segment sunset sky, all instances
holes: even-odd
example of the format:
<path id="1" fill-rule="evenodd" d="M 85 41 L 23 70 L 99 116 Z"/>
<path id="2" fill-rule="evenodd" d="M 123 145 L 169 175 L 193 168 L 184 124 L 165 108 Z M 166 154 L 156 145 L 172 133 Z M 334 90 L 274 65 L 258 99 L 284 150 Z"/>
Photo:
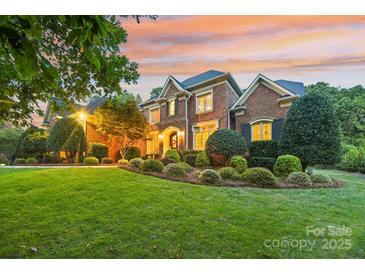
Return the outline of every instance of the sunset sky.
<path id="1" fill-rule="evenodd" d="M 365 16 L 207 16 L 159 16 L 156 21 L 143 20 L 139 25 L 132 18 L 122 22 L 123 27 L 128 31 L 128 42 L 122 45 L 122 50 L 130 59 L 138 63 L 141 76 L 137 85 L 126 86 L 127 90 L 138 93 L 146 100 L 149 96 L 149 91 L 153 88 L 163 85 L 168 75 L 172 73 L 179 81 L 207 70 L 213 69 L 232 73 L 242 88 L 246 87 L 255 77 L 260 72 L 273 79 L 283 79 L 301 81 L 307 84 L 325 81 L 337 86 L 349 87 L 358 84 L 365 85 Z"/>

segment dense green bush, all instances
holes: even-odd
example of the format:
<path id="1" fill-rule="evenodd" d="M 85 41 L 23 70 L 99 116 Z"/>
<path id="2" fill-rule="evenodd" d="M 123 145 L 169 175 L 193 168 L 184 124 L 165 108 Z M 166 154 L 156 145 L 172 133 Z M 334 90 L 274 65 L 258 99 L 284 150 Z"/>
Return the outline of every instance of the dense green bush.
<path id="1" fill-rule="evenodd" d="M 175 163 L 170 163 L 172 164 L 169 164 L 161 171 L 165 174 L 171 177 L 185 177 L 186 175 L 186 173 L 183 167 Z"/>
<path id="2" fill-rule="evenodd" d="M 17 143 L 23 132 L 23 130 L 22 129 L 14 128 L 0 128 L 0 154 L 2 157 L 2 161 L 3 163 L 7 163 L 15 152 L 16 147 Z"/>
<path id="3" fill-rule="evenodd" d="M 206 152 L 209 157 L 213 155 L 222 155 L 225 157 L 226 161 L 230 158 L 236 155 L 245 155 L 247 152 L 247 148 L 245 138 L 241 134 L 236 131 L 229 129 L 219 129 L 212 133 L 208 138 L 206 145 Z"/>
<path id="4" fill-rule="evenodd" d="M 310 176 L 304 172 L 293 172 L 291 173 L 290 173 L 286 181 L 289 183 L 300 185 L 311 185 L 312 183 Z"/>
<path id="5" fill-rule="evenodd" d="M 218 184 L 221 179 L 221 177 L 218 172 L 212 169 L 206 169 L 202 171 L 201 171 L 198 178 L 200 182 L 202 182 L 210 184 Z"/>
<path id="6" fill-rule="evenodd" d="M 94 157 L 85 157 L 83 160 L 83 164 L 86 165 L 90 166 L 91 165 L 98 165 L 99 163 L 99 162 L 98 158 Z"/>
<path id="7" fill-rule="evenodd" d="M 129 165 L 137 168 L 140 168 L 144 161 L 142 158 L 133 158 L 135 159 L 131 159 L 129 162 Z"/>
<path id="8" fill-rule="evenodd" d="M 255 184 L 263 186 L 267 186 L 274 185 L 277 181 L 276 177 L 274 176 L 270 170 L 265 169 L 265 168 L 256 167 L 254 168 L 248 168 L 242 175 L 242 180 L 251 184 Z"/>
<path id="9" fill-rule="evenodd" d="M 338 166 L 340 169 L 353 172 L 360 172 L 365 173 L 365 148 L 358 148 L 354 147 L 356 148 L 352 148 L 342 157 L 341 161 Z"/>
<path id="10" fill-rule="evenodd" d="M 248 167 L 247 161 L 244 157 L 240 156 L 233 156 L 230 160 L 230 166 L 236 169 L 239 173 L 243 173 Z"/>
<path id="11" fill-rule="evenodd" d="M 196 158 L 195 165 L 197 167 L 205 167 L 210 165 L 210 161 L 208 157 L 206 152 L 204 151 L 203 151 L 199 153 Z"/>
<path id="12" fill-rule="evenodd" d="M 274 165 L 273 170 L 275 175 L 278 176 L 286 176 L 293 172 L 300 172 L 302 171 L 302 167 L 300 159 L 298 157 L 291 155 L 282 155 L 277 158 Z"/>
<path id="13" fill-rule="evenodd" d="M 250 143 L 249 148 L 249 152 L 250 158 L 253 157 L 264 157 L 277 158 L 279 145 L 277 141 L 271 140 L 267 140 L 269 141 L 254 141 Z"/>
<path id="14" fill-rule="evenodd" d="M 102 143 L 91 143 L 91 147 L 90 154 L 95 157 L 99 159 L 100 160 L 105 157 L 108 157 L 108 146 Z"/>
<path id="15" fill-rule="evenodd" d="M 231 167 L 223 167 L 219 169 L 218 172 L 223 179 L 238 180 L 242 179 L 239 173 L 235 168 Z"/>
<path id="16" fill-rule="evenodd" d="M 310 180 L 311 178 L 312 183 L 327 184 L 331 184 L 333 181 L 330 176 L 326 175 L 320 174 L 315 173 L 315 174 L 310 175 Z"/>
<path id="17" fill-rule="evenodd" d="M 38 160 L 34 157 L 30 157 L 26 159 L 25 163 L 28 164 L 37 164 L 38 162 Z"/>
<path id="18" fill-rule="evenodd" d="M 194 168 L 197 156 L 197 154 L 185 154 L 184 157 L 184 162 L 185 162 L 191 166 L 193 166 Z"/>
<path id="19" fill-rule="evenodd" d="M 36 127 L 32 126 L 22 133 L 22 134 L 18 140 L 15 151 L 15 156 L 19 158 L 19 157 L 24 158 L 34 157 L 40 160 L 46 153 L 46 147 L 48 135 L 47 131 Z"/>
<path id="20" fill-rule="evenodd" d="M 128 165 L 129 163 L 129 161 L 125 159 L 120 159 L 119 161 L 118 159 L 118 164 L 119 166 L 124 165 Z"/>
<path id="21" fill-rule="evenodd" d="M 180 156 L 177 150 L 175 149 L 170 149 L 165 152 L 164 158 L 171 159 L 175 161 L 175 162 L 179 162 L 181 161 Z"/>
<path id="22" fill-rule="evenodd" d="M 276 159 L 275 158 L 267 157 L 250 157 L 249 160 L 249 167 L 262 167 L 270 170 L 274 170 L 273 169 L 275 162 Z"/>
<path id="23" fill-rule="evenodd" d="M 159 160 L 151 159 L 147 159 L 142 163 L 140 167 L 142 171 L 149 172 L 162 172 L 162 171 L 164 167 L 163 163 Z"/>
<path id="24" fill-rule="evenodd" d="M 101 163 L 106 164 L 112 164 L 113 162 L 113 160 L 112 159 L 107 157 L 103 157 Z"/>
<path id="25" fill-rule="evenodd" d="M 140 158 L 141 156 L 141 152 L 139 148 L 137 147 L 131 147 L 127 148 L 127 149 L 125 153 L 125 159 L 130 160 L 134 158 Z"/>
<path id="26" fill-rule="evenodd" d="M 25 164 L 26 160 L 23 158 L 16 158 L 14 161 L 14 165 Z"/>
<path id="27" fill-rule="evenodd" d="M 305 169 L 309 165 L 323 164 L 324 165 L 334 165 L 339 161 L 340 151 L 340 125 L 335 111 L 331 103 L 326 97 L 315 94 L 309 94 L 300 98 L 293 103 L 288 112 L 284 125 L 279 146 L 279 150 L 280 154 L 288 154 L 295 155 L 300 158 Z"/>
<path id="28" fill-rule="evenodd" d="M 161 161 L 166 167 L 168 164 L 175 163 L 177 162 L 173 159 L 168 158 L 165 158 L 161 159 Z"/>
<path id="29" fill-rule="evenodd" d="M 183 162 L 180 162 L 176 164 L 178 165 L 184 169 L 186 173 L 189 173 L 194 170 L 193 169 L 188 163 Z"/>

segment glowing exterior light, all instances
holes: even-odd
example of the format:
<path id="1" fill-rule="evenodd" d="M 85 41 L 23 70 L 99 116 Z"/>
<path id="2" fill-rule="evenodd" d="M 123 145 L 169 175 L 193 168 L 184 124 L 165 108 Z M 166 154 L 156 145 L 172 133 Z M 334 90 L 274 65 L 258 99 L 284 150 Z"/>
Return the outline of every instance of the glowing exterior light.
<path id="1" fill-rule="evenodd" d="M 87 116 L 86 113 L 82 112 L 80 112 L 79 115 L 79 120 L 82 121 L 86 121 Z"/>

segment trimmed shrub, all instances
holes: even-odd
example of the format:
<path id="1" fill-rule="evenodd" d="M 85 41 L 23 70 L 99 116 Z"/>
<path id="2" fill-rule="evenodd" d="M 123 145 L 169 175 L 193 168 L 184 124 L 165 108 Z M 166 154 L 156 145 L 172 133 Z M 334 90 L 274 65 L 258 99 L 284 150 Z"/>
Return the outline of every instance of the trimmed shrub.
<path id="1" fill-rule="evenodd" d="M 118 161 L 118 165 L 128 165 L 129 163 L 129 161 L 125 159 L 121 159 L 119 160 Z"/>
<path id="2" fill-rule="evenodd" d="M 37 159 L 33 157 L 30 157 L 26 159 L 25 163 L 28 164 L 37 164 L 38 162 L 38 160 Z"/>
<path id="3" fill-rule="evenodd" d="M 163 158 L 161 161 L 166 167 L 167 165 L 172 163 L 176 163 L 177 162 L 173 159 L 167 158 Z"/>
<path id="4" fill-rule="evenodd" d="M 300 158 L 305 169 L 309 165 L 313 166 L 317 164 L 328 165 L 333 165 L 338 162 L 340 154 L 340 124 L 333 106 L 329 99 L 323 96 L 316 94 L 308 94 L 295 101 L 289 109 L 284 125 L 279 146 L 279 154 L 286 154 L 295 155 Z"/>
<path id="5" fill-rule="evenodd" d="M 310 176 L 304 172 L 293 172 L 291 173 L 290 173 L 286 181 L 289 183 L 300 185 L 311 185 L 312 183 Z"/>
<path id="6" fill-rule="evenodd" d="M 244 157 L 240 156 L 233 156 L 230 160 L 230 166 L 236 169 L 239 173 L 243 173 L 248 167 L 247 161 Z"/>
<path id="7" fill-rule="evenodd" d="M 130 147 L 126 149 L 125 155 L 125 159 L 130 160 L 134 158 L 140 158 L 141 156 L 141 152 L 139 148 L 137 147 Z"/>
<path id="8" fill-rule="evenodd" d="M 162 172 L 162 171 L 164 167 L 163 163 L 161 161 L 153 159 L 147 159 L 142 163 L 140 167 L 142 171 L 149 172 Z"/>
<path id="9" fill-rule="evenodd" d="M 245 139 L 239 132 L 229 129 L 219 129 L 212 133 L 208 138 L 206 145 L 206 152 L 210 159 L 211 155 L 219 154 L 224 156 L 226 161 L 230 158 L 236 155 L 245 155 L 248 149 L 247 148 Z"/>
<path id="10" fill-rule="evenodd" d="M 99 162 L 98 158 L 94 157 L 85 157 L 83 160 L 83 164 L 86 165 L 98 165 L 99 163 Z"/>
<path id="11" fill-rule="evenodd" d="M 267 157 L 250 157 L 249 160 L 249 167 L 261 167 L 266 168 L 270 170 L 274 170 L 273 169 L 275 162 L 276 159 L 275 158 Z"/>
<path id="12" fill-rule="evenodd" d="M 271 171 L 264 168 L 258 167 L 254 167 L 256 168 L 248 168 L 242 175 L 242 180 L 251 184 L 255 184 L 263 186 L 268 186 L 273 185 L 277 182 L 277 178 L 273 175 Z"/>
<path id="13" fill-rule="evenodd" d="M 282 155 L 277 158 L 274 165 L 273 170 L 275 175 L 278 176 L 286 176 L 293 172 L 300 172 L 302 171 L 302 167 L 300 159 L 298 157 L 291 155 Z"/>
<path id="14" fill-rule="evenodd" d="M 172 164 L 169 164 L 161 171 L 165 174 L 171 177 L 185 177 L 186 175 L 186 173 L 183 167 L 175 163 L 170 163 Z"/>
<path id="15" fill-rule="evenodd" d="M 16 158 L 14 161 L 14 165 L 25 164 L 26 160 L 23 158 Z"/>
<path id="16" fill-rule="evenodd" d="M 180 156 L 177 150 L 175 149 L 170 149 L 165 152 L 164 158 L 171 159 L 175 161 L 175 162 L 179 162 L 181 161 Z"/>
<path id="17" fill-rule="evenodd" d="M 326 184 L 330 184 L 334 182 L 333 181 L 331 177 L 327 175 L 319 174 L 313 174 L 309 176 L 311 177 L 310 178 L 312 182 L 313 183 Z"/>
<path id="18" fill-rule="evenodd" d="M 200 173 L 198 178 L 200 182 L 202 182 L 212 184 L 217 184 L 221 179 L 221 177 L 218 172 L 212 169 L 206 169 L 201 172 Z"/>
<path id="19" fill-rule="evenodd" d="M 91 146 L 91 152 L 90 150 L 91 155 L 99 159 L 100 161 L 103 158 L 108 156 L 108 146 L 104 144 L 100 143 L 92 143 Z"/>
<path id="20" fill-rule="evenodd" d="M 137 168 L 140 168 L 144 161 L 142 158 L 133 158 L 135 159 L 131 159 L 129 162 L 129 165 Z"/>
<path id="21" fill-rule="evenodd" d="M 277 141 L 271 140 L 269 141 L 254 141 L 250 143 L 249 148 L 249 153 L 250 157 L 262 157 L 277 158 L 279 145 Z"/>
<path id="22" fill-rule="evenodd" d="M 199 153 L 196 158 L 195 165 L 197 167 L 203 167 L 208 166 L 210 165 L 210 161 L 208 157 L 206 152 L 204 151 L 203 151 Z"/>
<path id="23" fill-rule="evenodd" d="M 235 168 L 231 167 L 223 167 L 219 169 L 218 172 L 223 179 L 238 180 L 242 179 L 239 173 Z"/>
<path id="24" fill-rule="evenodd" d="M 188 164 L 184 162 L 180 162 L 176 164 L 178 165 L 184 169 L 186 173 L 191 173 L 189 172 L 193 171 L 193 168 Z"/>
<path id="25" fill-rule="evenodd" d="M 191 166 L 193 167 L 195 166 L 196 158 L 197 158 L 197 154 L 185 154 L 184 157 L 184 162 L 185 162 Z"/>
<path id="26" fill-rule="evenodd" d="M 113 160 L 111 158 L 106 157 L 102 158 L 102 161 L 100 161 L 104 164 L 112 164 L 113 162 Z"/>

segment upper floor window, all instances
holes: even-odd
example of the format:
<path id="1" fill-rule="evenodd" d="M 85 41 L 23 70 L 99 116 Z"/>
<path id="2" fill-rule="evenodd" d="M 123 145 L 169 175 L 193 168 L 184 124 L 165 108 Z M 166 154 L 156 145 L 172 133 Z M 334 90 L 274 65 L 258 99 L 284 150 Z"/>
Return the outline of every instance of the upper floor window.
<path id="1" fill-rule="evenodd" d="M 272 138 L 272 123 L 268 121 L 260 121 L 262 122 L 258 122 L 251 125 L 252 138 L 252 141 L 271 140 Z"/>
<path id="2" fill-rule="evenodd" d="M 149 123 L 152 124 L 156 124 L 160 122 L 160 109 L 159 107 L 157 108 L 151 109 L 149 113 Z"/>
<path id="3" fill-rule="evenodd" d="M 168 115 L 170 116 L 175 115 L 175 101 L 176 100 L 172 99 L 168 102 Z"/>
<path id="4" fill-rule="evenodd" d="M 201 113 L 213 110 L 213 96 L 212 92 L 208 92 L 210 93 L 207 93 L 200 95 L 197 96 L 197 104 L 196 111 L 197 113 Z"/>

